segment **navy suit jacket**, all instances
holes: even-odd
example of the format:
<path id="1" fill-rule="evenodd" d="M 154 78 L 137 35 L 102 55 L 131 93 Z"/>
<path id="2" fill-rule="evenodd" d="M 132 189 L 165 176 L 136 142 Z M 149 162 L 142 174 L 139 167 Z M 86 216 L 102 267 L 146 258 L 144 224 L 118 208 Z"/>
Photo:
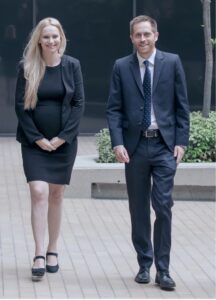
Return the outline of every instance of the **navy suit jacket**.
<path id="1" fill-rule="evenodd" d="M 185 77 L 182 65 L 178 55 L 164 52 L 157 50 L 156 52 L 154 70 L 152 93 L 152 102 L 157 123 L 162 136 L 168 148 L 173 151 L 175 145 L 188 145 L 189 133 L 189 110 Z M 140 138 L 142 128 L 144 96 L 138 60 L 136 53 L 130 55 L 116 60 L 112 73 L 110 90 L 107 108 L 107 118 L 113 147 L 120 145 L 124 145 L 131 156 L 135 150 Z"/>
<path id="2" fill-rule="evenodd" d="M 78 60 L 74 58 L 69 56 L 63 55 L 62 60 L 62 78 L 65 89 L 65 94 L 62 105 L 62 129 L 58 136 L 58 137 L 63 139 L 70 144 L 78 134 L 80 120 L 83 112 L 84 106 L 84 95 L 83 82 L 80 64 Z M 41 132 L 37 129 L 32 116 L 32 110 L 24 110 L 24 97 L 25 87 L 26 81 L 24 77 L 24 71 L 22 65 L 20 65 L 17 81 L 15 97 L 15 108 L 18 119 L 17 133 L 16 137 L 19 142 L 23 144 L 33 144 L 37 140 L 44 138 Z"/>

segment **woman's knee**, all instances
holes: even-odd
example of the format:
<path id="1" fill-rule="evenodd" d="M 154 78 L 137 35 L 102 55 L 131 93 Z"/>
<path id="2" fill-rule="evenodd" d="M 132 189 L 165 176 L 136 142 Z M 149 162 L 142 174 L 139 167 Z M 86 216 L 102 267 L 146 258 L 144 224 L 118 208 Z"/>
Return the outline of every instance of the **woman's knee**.
<path id="1" fill-rule="evenodd" d="M 50 187 L 49 196 L 49 203 L 52 204 L 61 204 L 63 200 L 64 192 L 64 186 L 52 186 Z"/>
<path id="2" fill-rule="evenodd" d="M 31 196 L 33 202 L 47 202 L 48 194 L 48 190 L 46 185 L 44 184 L 30 184 L 30 188 Z"/>

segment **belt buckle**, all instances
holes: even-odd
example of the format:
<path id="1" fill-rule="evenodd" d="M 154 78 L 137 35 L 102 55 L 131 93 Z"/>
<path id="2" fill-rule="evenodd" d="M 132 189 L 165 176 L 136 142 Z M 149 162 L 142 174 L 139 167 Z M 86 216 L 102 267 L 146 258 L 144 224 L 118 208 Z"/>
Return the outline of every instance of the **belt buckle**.
<path id="1" fill-rule="evenodd" d="M 158 136 L 158 134 L 156 130 L 146 130 L 144 134 L 145 137 L 148 138 L 153 138 Z"/>

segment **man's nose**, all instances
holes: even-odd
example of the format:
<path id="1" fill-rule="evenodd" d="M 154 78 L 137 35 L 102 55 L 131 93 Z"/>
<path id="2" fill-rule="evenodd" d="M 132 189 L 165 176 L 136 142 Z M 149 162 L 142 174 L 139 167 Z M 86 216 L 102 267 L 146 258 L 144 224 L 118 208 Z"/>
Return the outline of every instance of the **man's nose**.
<path id="1" fill-rule="evenodd" d="M 145 35 L 143 33 L 141 36 L 141 41 L 144 41 L 145 39 Z"/>

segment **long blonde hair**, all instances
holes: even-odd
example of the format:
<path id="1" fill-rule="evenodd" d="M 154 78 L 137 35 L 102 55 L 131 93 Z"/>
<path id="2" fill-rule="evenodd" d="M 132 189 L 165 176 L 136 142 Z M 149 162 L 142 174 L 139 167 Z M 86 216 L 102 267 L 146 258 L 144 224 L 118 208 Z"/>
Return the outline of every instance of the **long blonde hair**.
<path id="1" fill-rule="evenodd" d="M 41 44 L 40 46 L 39 41 L 43 28 L 49 25 L 55 26 L 59 30 L 61 41 L 59 51 L 60 56 L 63 56 L 66 46 L 66 38 L 62 27 L 59 21 L 55 18 L 47 17 L 49 18 L 42 19 L 33 30 L 30 36 L 29 41 L 24 50 L 23 55 L 24 76 L 26 80 L 26 83 L 24 99 L 24 109 L 28 110 L 29 109 L 34 109 L 36 105 L 37 101 L 37 93 L 40 82 L 44 75 L 45 71 L 45 63 L 42 56 Z"/>

